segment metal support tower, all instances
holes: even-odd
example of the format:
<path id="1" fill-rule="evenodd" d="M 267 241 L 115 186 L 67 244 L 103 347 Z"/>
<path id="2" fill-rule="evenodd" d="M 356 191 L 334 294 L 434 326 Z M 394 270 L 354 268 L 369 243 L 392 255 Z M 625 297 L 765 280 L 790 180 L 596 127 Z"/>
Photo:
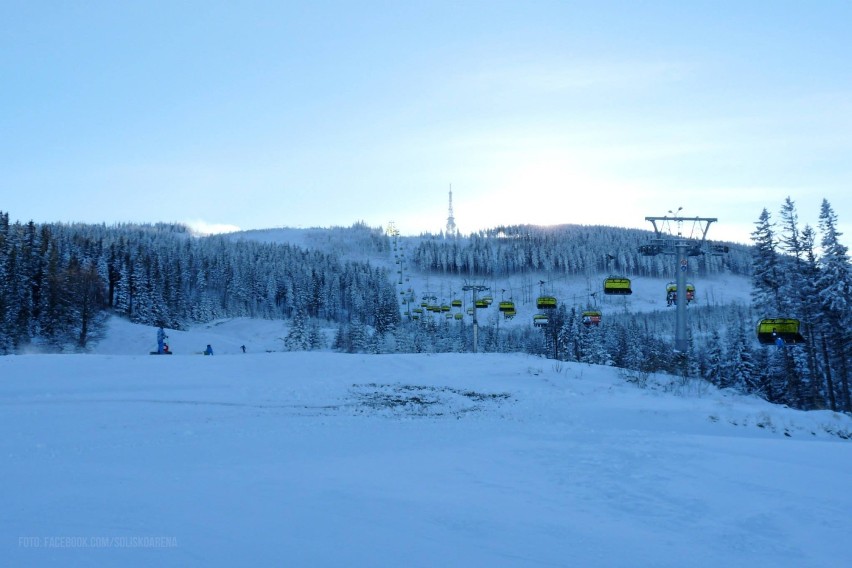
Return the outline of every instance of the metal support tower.
<path id="1" fill-rule="evenodd" d="M 677 288 L 676 309 L 675 350 L 685 354 L 688 349 L 687 331 L 688 327 L 687 310 L 687 277 L 689 266 L 688 257 L 706 254 L 720 254 L 728 251 L 726 246 L 714 246 L 707 248 L 706 236 L 711 223 L 716 222 L 718 218 L 686 217 L 677 216 L 682 208 L 679 208 L 672 216 L 652 217 L 645 217 L 645 221 L 650 221 L 654 227 L 655 237 L 650 244 L 641 246 L 638 251 L 647 256 L 664 254 L 676 256 L 676 284 Z M 693 224 L 689 235 L 683 234 L 683 226 L 686 221 Z M 672 226 L 676 226 L 676 235 Z"/>
<path id="2" fill-rule="evenodd" d="M 452 187 L 450 183 L 449 196 L 449 203 L 447 223 L 446 228 L 446 232 L 447 236 L 455 236 L 457 229 L 455 222 L 452 205 Z"/>
<path id="3" fill-rule="evenodd" d="M 488 286 L 480 285 L 465 284 L 462 288 L 463 291 L 472 291 L 473 305 L 473 353 L 477 353 L 478 337 L 478 328 L 477 311 L 478 309 L 476 305 L 477 301 L 477 292 L 488 290 Z"/>

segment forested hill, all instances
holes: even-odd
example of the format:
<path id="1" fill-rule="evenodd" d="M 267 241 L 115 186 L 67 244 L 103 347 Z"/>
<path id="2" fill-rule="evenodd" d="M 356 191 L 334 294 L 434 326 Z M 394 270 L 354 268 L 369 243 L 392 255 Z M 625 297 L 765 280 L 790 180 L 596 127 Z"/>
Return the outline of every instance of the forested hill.
<path id="1" fill-rule="evenodd" d="M 133 225 L 42 224 L 10 222 L 8 213 L 0 213 L 0 353 L 17 352 L 31 344 L 61 349 L 73 344 L 81 349 L 97 335 L 108 312 L 124 316 L 135 322 L 174 328 L 224 317 L 289 318 L 299 316 L 337 322 L 356 320 L 375 327 L 395 322 L 399 317 L 395 291 L 384 270 L 365 262 L 343 261 L 334 254 L 283 244 L 231 239 L 221 236 L 193 237 L 185 226 L 173 224 Z"/>
<path id="2" fill-rule="evenodd" d="M 135 322 L 176 328 L 225 317 L 290 318 L 297 316 L 335 323 L 357 322 L 380 329 L 397 324 L 400 316 L 391 274 L 391 241 L 385 230 L 358 223 L 348 227 L 251 231 L 229 235 L 197 237 L 181 224 L 44 224 L 11 222 L 8 213 L 0 212 L 0 322 L 0 353 L 15 352 L 28 345 L 83 347 L 97 335 L 106 312 L 124 316 Z M 657 276 L 669 273 L 668 259 L 643 257 L 637 250 L 654 235 L 650 231 L 571 225 L 551 227 L 525 226 L 501 227 L 462 238 L 427 235 L 404 238 L 411 269 L 424 273 L 495 276 L 541 271 L 569 275 L 604 272 Z M 750 267 L 749 247 L 731 245 L 730 255 L 698 259 L 697 271 L 748 274 Z"/>
<path id="3" fill-rule="evenodd" d="M 564 276 L 616 273 L 641 277 L 662 278 L 671 277 L 671 258 L 643 256 L 638 250 L 655 236 L 652 231 L 604 226 L 566 225 L 553 226 L 516 225 L 498 227 L 466 236 L 447 236 L 443 234 L 422 234 L 418 236 L 400 236 L 395 240 L 407 249 L 411 267 L 422 273 L 435 273 L 490 278 L 537 272 L 558 273 Z M 250 240 L 271 243 L 284 243 L 318 250 L 344 258 L 381 264 L 389 259 L 390 242 L 382 228 L 371 228 L 361 222 L 349 227 L 314 228 L 280 228 L 239 232 L 228 235 L 231 240 Z M 729 253 L 720 256 L 702 255 L 693 268 L 699 276 L 723 272 L 746 277 L 751 274 L 753 247 L 735 243 L 720 243 L 729 246 Z"/>
<path id="4" fill-rule="evenodd" d="M 468 238 L 420 238 L 411 253 L 411 260 L 419 270 L 484 277 L 499 277 L 528 272 L 560 273 L 568 276 L 590 274 L 613 273 L 656 278 L 671 275 L 671 259 L 663 255 L 652 257 L 642 255 L 638 250 L 655 236 L 652 231 L 601 226 L 565 225 L 544 227 L 532 225 L 499 226 L 473 235 Z M 730 248 L 726 255 L 701 255 L 695 267 L 699 275 L 723 272 L 746 276 L 751 273 L 752 247 L 724 242 Z"/>
<path id="5" fill-rule="evenodd" d="M 231 241 L 245 240 L 276 244 L 287 244 L 305 249 L 318 250 L 324 253 L 336 256 L 344 260 L 382 262 L 388 258 L 391 246 L 390 241 L 384 229 L 380 227 L 370 227 L 361 221 L 347 227 L 336 226 L 325 228 L 316 227 L 312 228 L 277 228 L 241 231 L 224 235 Z"/>
<path id="6" fill-rule="evenodd" d="M 0 214 L 0 354 L 20 353 L 32 348 L 55 351 L 82 350 L 102 333 L 107 315 L 114 314 L 138 323 L 178 328 L 223 318 L 245 317 L 287 320 L 286 349 L 326 349 L 328 328 L 338 328 L 331 348 L 351 352 L 413 352 L 472 351 L 473 339 L 463 310 L 420 318 L 410 305 L 445 282 L 474 276 L 535 287 L 536 273 L 551 278 L 624 273 L 642 283 L 670 275 L 671 256 L 644 257 L 638 250 L 656 235 L 649 231 L 591 226 L 539 227 L 528 225 L 498 228 L 466 237 L 435 235 L 404 237 L 363 224 L 325 229 L 274 229 L 200 238 L 179 224 L 106 225 L 13 223 L 5 212 Z M 698 301 L 691 308 L 690 350 L 686 357 L 672 358 L 672 317 L 652 310 L 641 313 L 624 301 L 616 312 L 610 304 L 601 325 L 582 325 L 577 302 L 560 302 L 544 326 L 534 327 L 532 315 L 502 324 L 499 310 L 480 319 L 478 347 L 486 351 L 523 351 L 560 359 L 619 366 L 635 373 L 679 372 L 798 407 L 852 410 L 850 348 L 852 271 L 846 247 L 839 242 L 835 214 L 826 201 L 820 213 L 818 233 L 809 226 L 799 229 L 793 202 L 784 204 L 778 233 L 765 209 L 756 225 L 754 247 L 730 244 L 728 254 L 692 256 L 696 273 L 749 275 L 751 306 Z M 780 317 L 801 321 L 802 338 L 793 350 L 763 349 L 752 332 L 757 318 Z M 533 301 L 519 297 L 520 308 Z"/>

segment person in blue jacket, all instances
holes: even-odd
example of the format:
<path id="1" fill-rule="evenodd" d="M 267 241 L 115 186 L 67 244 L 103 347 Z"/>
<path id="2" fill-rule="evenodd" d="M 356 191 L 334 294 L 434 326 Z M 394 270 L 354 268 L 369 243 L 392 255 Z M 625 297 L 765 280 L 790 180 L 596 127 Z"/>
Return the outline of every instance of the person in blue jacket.
<path id="1" fill-rule="evenodd" d="M 163 354 L 167 349 L 165 343 L 166 335 L 163 326 L 160 326 L 157 332 L 157 337 L 158 353 Z"/>
<path id="2" fill-rule="evenodd" d="M 213 355 L 213 351 L 211 346 L 212 345 L 208 344 L 205 351 L 204 352 L 205 355 Z"/>

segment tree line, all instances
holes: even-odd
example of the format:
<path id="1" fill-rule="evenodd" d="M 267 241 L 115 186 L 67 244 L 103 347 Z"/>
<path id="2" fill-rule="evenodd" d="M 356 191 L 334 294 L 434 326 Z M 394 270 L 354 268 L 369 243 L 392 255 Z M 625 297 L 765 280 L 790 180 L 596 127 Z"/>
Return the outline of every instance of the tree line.
<path id="1" fill-rule="evenodd" d="M 668 260 L 659 256 L 645 256 L 639 252 L 640 245 L 647 243 L 655 233 L 648 231 L 601 226 L 569 225 L 542 227 L 531 225 L 502 226 L 486 231 L 481 231 L 464 239 L 423 239 L 411 252 L 411 261 L 419 270 L 471 277 L 499 277 L 528 272 L 557 273 L 570 276 L 602 273 L 625 274 L 637 277 L 663 277 L 671 272 Z M 742 275 L 750 273 L 751 261 L 749 247 L 728 243 L 729 253 L 723 256 L 704 255 L 700 257 L 696 268 L 697 274 L 711 274 L 725 271 Z"/>
<path id="2" fill-rule="evenodd" d="M 113 313 L 138 323 L 181 329 L 189 325 L 225 317 L 292 318 L 296 315 L 334 322 L 362 321 L 371 326 L 393 326 L 399 319 L 394 290 L 386 271 L 363 262 L 343 261 L 334 255 L 287 245 L 230 239 L 223 236 L 193 237 L 185 226 L 174 224 L 124 224 L 116 225 L 11 223 L 7 212 L 0 214 L 0 353 L 19 352 L 31 345 L 57 350 L 82 349 L 101 335 L 107 315 Z M 388 299 L 393 299 L 394 313 L 387 312 Z"/>

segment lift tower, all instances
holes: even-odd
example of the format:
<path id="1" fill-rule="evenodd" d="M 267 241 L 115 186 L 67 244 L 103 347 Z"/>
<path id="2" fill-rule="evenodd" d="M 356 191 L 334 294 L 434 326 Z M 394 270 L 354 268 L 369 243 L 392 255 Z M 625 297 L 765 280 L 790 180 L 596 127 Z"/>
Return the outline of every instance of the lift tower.
<path id="1" fill-rule="evenodd" d="M 473 338 L 472 349 L 473 353 L 477 353 L 478 337 L 477 302 L 477 293 L 488 290 L 487 286 L 475 284 L 465 284 L 462 288 L 463 291 L 472 291 L 473 321 L 472 330 L 473 328 Z"/>
<path id="2" fill-rule="evenodd" d="M 728 252 L 728 247 L 720 245 L 708 245 L 706 237 L 710 224 L 718 220 L 714 218 L 690 217 L 678 216 L 682 208 L 678 208 L 677 212 L 668 211 L 671 216 L 653 217 L 645 217 L 645 221 L 650 221 L 654 227 L 655 237 L 650 244 L 639 247 L 639 253 L 648 256 L 663 254 L 676 256 L 677 261 L 676 272 L 676 283 L 677 289 L 676 308 L 675 350 L 684 354 L 688 350 L 687 327 L 687 286 L 688 258 L 708 254 L 718 255 Z M 683 231 L 684 223 L 692 223 L 692 228 L 689 235 L 685 235 Z"/>

